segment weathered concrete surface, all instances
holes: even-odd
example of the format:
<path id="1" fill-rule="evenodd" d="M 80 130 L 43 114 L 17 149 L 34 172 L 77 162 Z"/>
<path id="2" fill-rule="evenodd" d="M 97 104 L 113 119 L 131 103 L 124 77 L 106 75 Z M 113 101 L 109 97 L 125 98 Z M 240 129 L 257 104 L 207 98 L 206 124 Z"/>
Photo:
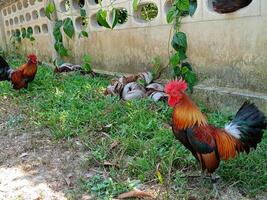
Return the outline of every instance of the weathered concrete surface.
<path id="1" fill-rule="evenodd" d="M 215 110 L 219 110 L 224 113 L 235 113 L 241 106 L 244 102 L 246 100 L 248 100 L 255 103 L 260 109 L 262 111 L 267 115 L 267 94 L 256 92 L 252 92 L 247 90 L 243 90 L 234 88 L 218 87 L 207 86 L 205 85 L 200 84 L 196 86 L 194 92 L 192 96 L 195 101 L 203 104 L 208 108 L 214 111 Z"/>
<path id="2" fill-rule="evenodd" d="M 226 87 L 234 87 L 267 93 L 267 25 L 267 15 L 263 16 L 242 18 L 224 21 L 211 21 L 204 23 L 198 23 L 194 24 L 194 28 L 202 31 L 195 32 L 191 29 L 190 24 L 184 24 L 183 29 L 188 32 L 189 46 L 188 56 L 198 71 L 200 81 L 209 85 L 214 85 Z"/>

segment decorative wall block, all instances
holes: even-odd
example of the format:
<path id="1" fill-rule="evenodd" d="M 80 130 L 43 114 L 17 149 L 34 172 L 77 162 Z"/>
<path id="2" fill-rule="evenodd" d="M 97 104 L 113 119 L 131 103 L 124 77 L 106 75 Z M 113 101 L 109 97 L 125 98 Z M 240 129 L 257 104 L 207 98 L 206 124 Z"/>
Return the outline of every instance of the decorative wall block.
<path id="1" fill-rule="evenodd" d="M 2 8 L 2 12 L 3 16 L 6 16 L 7 15 L 7 11 L 5 7 L 3 10 Z"/>
<path id="2" fill-rule="evenodd" d="M 99 3 L 97 3 L 101 0 L 84 0 L 87 1 L 88 5 L 88 8 L 91 10 L 99 9 L 101 7 Z M 110 2 L 115 0 L 102 0 L 101 3 L 103 7 L 106 7 L 112 3 Z"/>
<path id="3" fill-rule="evenodd" d="M 202 1 L 204 0 L 197 0 L 197 8 L 193 16 L 187 16 L 182 19 L 182 23 L 187 23 L 201 21 L 203 20 L 203 6 Z M 161 1 L 162 19 L 162 24 L 168 24 L 167 21 L 167 15 L 168 11 L 172 4 L 172 0 L 165 0 Z"/>
<path id="4" fill-rule="evenodd" d="M 161 25 L 162 23 L 161 5 L 161 1 L 159 0 L 152 0 L 154 1 L 148 0 L 144 0 L 140 2 L 138 6 L 137 11 L 134 11 L 133 6 L 131 6 L 131 10 L 130 15 L 133 16 L 132 22 L 132 26 L 135 27 L 139 27 L 154 26 Z M 157 14 L 154 18 L 150 20 L 146 20 L 142 19 L 142 17 L 141 12 L 144 7 L 145 6 L 149 4 L 154 4 L 157 8 Z"/>
<path id="5" fill-rule="evenodd" d="M 35 25 L 34 28 L 34 34 L 39 35 L 41 33 L 41 29 L 39 25 Z"/>
<path id="6" fill-rule="evenodd" d="M 46 52 L 47 55 L 53 53 L 53 48 L 51 34 L 49 34 L 50 26 L 50 21 L 46 18 L 44 8 L 46 3 L 42 0 L 20 0 L 12 3 L 3 8 L 0 8 L 3 22 L 3 27 L 4 31 L 5 41 L 9 41 L 10 37 L 15 33 L 21 35 L 23 32 L 28 31 L 32 32 L 34 37 L 36 38 L 36 42 L 34 42 L 32 46 L 31 44 L 31 48 L 25 47 L 24 50 L 32 51 L 35 47 L 39 46 L 40 49 L 45 48 L 39 53 L 43 55 L 43 52 Z M 23 44 L 28 44 L 30 41 L 23 40 Z M 43 45 L 45 44 L 51 44 L 48 48 Z"/>
<path id="7" fill-rule="evenodd" d="M 260 0 L 253 0 L 248 6 L 236 11 L 236 12 L 225 14 L 220 14 L 214 11 L 212 5 L 212 0 L 204 0 L 202 1 L 203 7 L 203 19 L 206 20 L 226 20 L 236 18 L 246 17 L 255 16 L 260 16 Z"/>
<path id="8" fill-rule="evenodd" d="M 121 18 L 115 27 L 114 30 L 123 29 L 131 28 L 132 27 L 132 23 L 133 17 L 131 16 L 127 16 L 129 17 L 124 18 L 124 15 L 120 15 L 121 17 Z M 114 3 L 113 6 L 116 9 L 120 10 L 121 12 L 129 15 L 131 12 L 132 2 L 130 1 L 119 1 L 119 3 Z M 112 24 L 112 11 L 110 11 L 109 14 L 109 24 Z"/>
<path id="9" fill-rule="evenodd" d="M 86 1 L 84 1 L 84 4 L 82 4 L 78 1 L 77 0 L 73 0 L 69 2 L 71 2 L 71 11 L 72 15 L 76 16 L 80 16 L 80 9 L 85 9 L 86 11 L 88 10 Z"/>
<path id="10" fill-rule="evenodd" d="M 47 34 L 49 32 L 48 25 L 46 24 L 42 24 L 41 29 L 43 34 Z"/>
<path id="11" fill-rule="evenodd" d="M 63 19 L 67 16 L 65 15 L 71 15 L 71 11 L 70 7 L 66 6 L 66 4 L 67 0 L 59 0 L 61 1 L 56 1 L 54 2 L 56 7 L 56 9 L 60 12 L 57 12 L 57 15 L 58 19 L 62 20 Z"/>
<path id="12" fill-rule="evenodd" d="M 98 11 L 98 9 L 94 9 L 96 10 L 92 10 L 88 11 L 91 12 L 87 15 L 89 15 L 89 32 L 94 31 L 108 31 L 108 29 L 104 27 L 101 26 L 97 21 L 96 15 Z M 108 17 L 107 21 L 109 19 L 109 15 Z"/>

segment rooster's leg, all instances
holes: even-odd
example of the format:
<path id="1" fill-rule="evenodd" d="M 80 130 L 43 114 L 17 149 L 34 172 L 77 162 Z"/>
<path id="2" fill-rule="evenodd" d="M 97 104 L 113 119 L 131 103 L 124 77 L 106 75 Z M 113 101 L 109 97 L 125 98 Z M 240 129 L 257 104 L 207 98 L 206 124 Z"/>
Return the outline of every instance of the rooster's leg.
<path id="1" fill-rule="evenodd" d="M 201 174 L 201 176 L 203 180 L 208 179 L 212 178 L 211 177 L 210 174 L 207 173 L 207 171 L 202 169 Z"/>
<path id="2" fill-rule="evenodd" d="M 208 179 L 212 181 L 213 183 L 213 180 L 216 181 L 220 179 L 220 176 L 213 174 L 210 173 L 204 170 L 202 170 L 201 173 L 201 177 L 204 179 Z"/>
<path id="3" fill-rule="evenodd" d="M 215 183 L 220 179 L 220 176 L 215 174 L 211 174 L 211 178 L 212 182 L 216 182 Z"/>
<path id="4" fill-rule="evenodd" d="M 219 195 L 219 193 L 217 189 L 217 181 L 218 181 L 220 177 L 218 176 L 215 175 L 217 174 L 211 174 L 211 179 L 213 186 L 213 193 L 215 196 L 216 199 Z"/>

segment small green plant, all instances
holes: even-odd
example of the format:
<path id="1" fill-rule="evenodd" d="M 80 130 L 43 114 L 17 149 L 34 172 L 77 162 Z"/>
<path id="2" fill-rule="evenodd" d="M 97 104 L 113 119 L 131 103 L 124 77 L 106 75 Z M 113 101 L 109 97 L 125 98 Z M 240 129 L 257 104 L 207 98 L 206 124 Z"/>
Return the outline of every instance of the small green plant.
<path id="1" fill-rule="evenodd" d="M 0 56 L 4 57 L 5 56 L 5 52 L 4 49 L 0 47 Z"/>
<path id="2" fill-rule="evenodd" d="M 101 174 L 97 174 L 93 176 L 88 180 L 84 181 L 84 189 L 86 190 L 100 199 L 107 200 L 112 199 L 112 198 L 117 196 L 122 193 L 126 192 L 133 189 L 139 183 L 138 181 L 134 181 L 122 182 L 124 181 L 118 182 L 114 181 L 111 177 L 104 179 L 102 175 Z"/>
<path id="3" fill-rule="evenodd" d="M 163 65 L 161 60 L 159 56 L 158 56 L 153 59 L 151 64 L 152 66 L 151 72 L 153 76 L 153 79 L 158 79 L 161 75 L 163 71 L 166 68 Z"/>
<path id="4" fill-rule="evenodd" d="M 91 64 L 91 60 L 92 60 L 90 56 L 87 54 L 86 53 L 83 57 L 83 59 L 82 68 L 87 72 L 91 72 L 92 71 Z"/>

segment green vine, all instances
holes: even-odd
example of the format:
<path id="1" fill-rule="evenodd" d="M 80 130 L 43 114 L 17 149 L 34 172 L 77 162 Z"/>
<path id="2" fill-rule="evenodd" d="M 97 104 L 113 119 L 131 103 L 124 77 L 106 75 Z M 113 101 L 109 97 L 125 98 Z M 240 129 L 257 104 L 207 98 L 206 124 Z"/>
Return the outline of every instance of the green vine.
<path id="1" fill-rule="evenodd" d="M 175 77 L 181 77 L 187 82 L 189 87 L 189 91 L 191 92 L 193 91 L 193 87 L 196 83 L 197 81 L 197 77 L 195 72 L 194 72 L 190 63 L 186 61 L 187 57 L 186 53 L 187 47 L 187 38 L 185 33 L 179 31 L 181 26 L 181 21 L 183 17 L 188 16 L 188 15 L 193 16 L 194 13 L 197 7 L 197 3 L 196 0 L 174 0 L 171 7 L 168 12 L 167 17 L 167 22 L 169 23 L 173 23 L 174 25 L 174 34 L 171 43 L 172 47 L 175 51 L 170 57 L 170 66 L 172 67 L 173 71 Z"/>
<path id="2" fill-rule="evenodd" d="M 187 38 L 185 33 L 179 31 L 181 26 L 181 22 L 182 18 L 189 15 L 192 17 L 197 7 L 197 0 L 172 0 L 172 4 L 168 12 L 167 17 L 167 23 L 174 23 L 174 34 L 172 38 L 171 44 L 174 51 L 170 57 L 169 66 L 172 68 L 174 77 L 181 77 L 188 83 L 189 87 L 189 91 L 193 92 L 193 86 L 196 84 L 197 80 L 196 74 L 193 70 L 191 64 L 187 61 L 187 57 L 186 53 L 187 49 Z M 106 28 L 113 29 L 117 24 L 121 24 L 127 20 L 128 14 L 126 10 L 126 12 L 113 7 L 114 0 L 111 4 L 104 8 L 101 3 L 101 1 L 99 1 L 100 8 L 96 15 L 96 19 L 99 25 Z M 71 17 L 67 17 L 63 20 L 56 20 L 53 32 L 53 35 L 55 39 L 55 43 L 54 45 L 55 49 L 61 57 L 68 56 L 69 52 L 67 48 L 65 48 L 63 40 L 62 30 L 68 38 L 72 39 L 75 32 L 74 26 Z M 79 34 L 79 38 L 84 37 L 88 37 L 88 32 L 84 29 L 88 24 L 88 18 L 85 10 L 80 7 L 80 15 L 82 22 L 82 29 Z M 155 14 L 155 9 L 152 4 L 147 7 L 141 9 L 145 11 L 143 18 L 148 19 L 152 19 Z M 45 14 L 51 21 L 53 12 L 59 12 L 53 3 L 48 3 L 45 9 Z M 132 5 L 134 10 L 137 11 L 140 4 L 140 0 L 132 0 Z M 112 13 L 112 21 L 108 23 L 107 16 L 110 10 Z M 151 12 L 146 9 L 152 9 L 152 12 Z M 68 3 L 67 7 L 71 7 Z M 152 16 L 147 16 L 151 14 Z"/>

